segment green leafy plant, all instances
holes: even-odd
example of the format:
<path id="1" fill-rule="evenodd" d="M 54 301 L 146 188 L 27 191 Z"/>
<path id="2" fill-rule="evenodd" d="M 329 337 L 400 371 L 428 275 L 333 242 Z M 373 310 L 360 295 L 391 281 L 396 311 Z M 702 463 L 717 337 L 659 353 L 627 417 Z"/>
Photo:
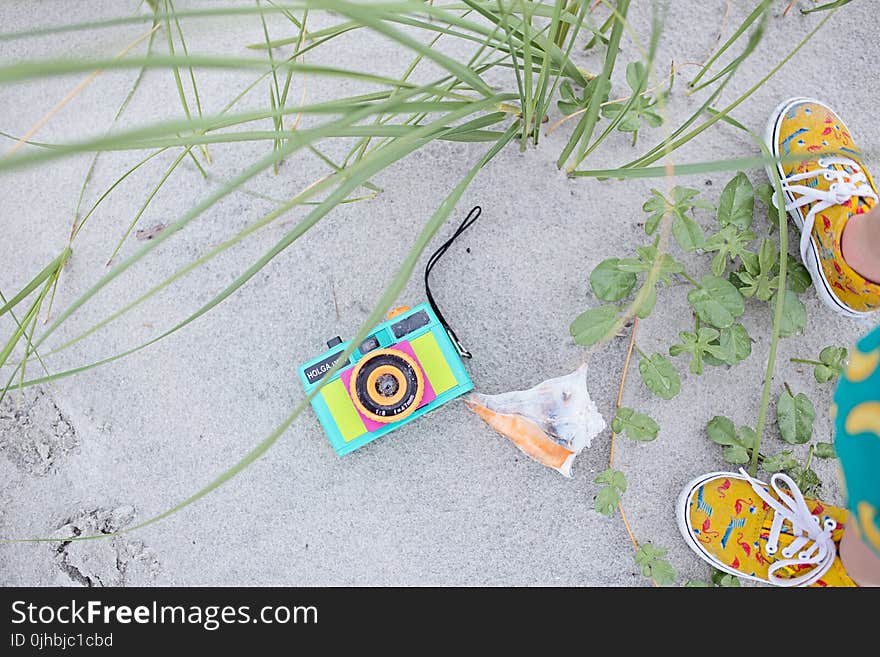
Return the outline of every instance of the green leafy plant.
<path id="1" fill-rule="evenodd" d="M 670 212 L 672 218 L 672 232 L 682 249 L 686 251 L 692 251 L 702 246 L 704 241 L 703 230 L 690 214 L 695 208 L 714 209 L 711 205 L 697 198 L 699 190 L 677 186 L 673 188 L 671 198 L 664 197 L 659 191 L 651 189 L 652 196 L 642 207 L 649 215 L 645 222 L 645 232 L 649 235 L 653 235 L 656 231 L 663 216 Z"/>
<path id="2" fill-rule="evenodd" d="M 736 576 L 729 574 L 717 569 L 713 569 L 710 578 L 710 582 L 706 582 L 698 580 L 689 580 L 684 586 L 692 588 L 732 588 L 741 587 L 741 582 Z"/>
<path id="3" fill-rule="evenodd" d="M 728 463 L 741 464 L 746 463 L 750 460 L 751 452 L 757 445 L 757 437 L 753 429 L 743 426 L 737 431 L 732 421 L 724 416 L 715 416 L 708 423 L 706 429 L 709 439 L 713 442 L 724 447 L 723 456 Z"/>
<path id="4" fill-rule="evenodd" d="M 640 359 L 638 367 L 643 382 L 656 395 L 664 399 L 672 399 L 680 392 L 681 384 L 680 376 L 670 361 L 664 355 L 657 353 L 647 355 L 640 351 Z"/>
<path id="5" fill-rule="evenodd" d="M 610 468 L 597 475 L 593 482 L 605 485 L 599 489 L 595 499 L 595 507 L 598 512 L 604 515 L 609 516 L 613 514 L 620 502 L 621 497 L 626 490 L 627 486 L 627 481 L 623 472 Z"/>
<path id="6" fill-rule="evenodd" d="M 648 76 L 645 65 L 639 61 L 628 64 L 626 71 L 626 79 L 632 93 L 633 102 L 605 102 L 602 106 L 602 115 L 606 118 L 617 121 L 617 131 L 633 133 L 633 145 L 636 144 L 638 133 L 642 126 L 643 122 L 652 127 L 659 127 L 663 122 L 663 118 L 657 111 L 657 103 L 665 103 L 665 94 L 658 99 L 646 94 Z"/>
<path id="7" fill-rule="evenodd" d="M 643 442 L 648 442 L 656 439 L 659 432 L 660 427 L 651 417 L 646 414 L 635 411 L 627 407 L 619 407 L 612 421 L 612 429 L 615 433 L 626 435 L 633 440 Z"/>
<path id="8" fill-rule="evenodd" d="M 790 362 L 812 365 L 813 369 L 814 377 L 817 383 L 826 383 L 830 381 L 835 381 L 843 372 L 848 354 L 848 350 L 844 347 L 830 346 L 826 346 L 820 351 L 818 360 L 814 360 L 797 358 L 791 358 Z"/>
<path id="9" fill-rule="evenodd" d="M 770 202 L 766 185 L 756 189 L 741 171 L 723 187 L 717 206 L 701 199 L 698 190 L 676 186 L 668 197 L 653 189 L 643 208 L 648 215 L 644 229 L 649 236 L 657 234 L 663 221 L 669 221 L 671 234 L 682 251 L 711 256 L 707 272 L 697 279 L 671 253 L 655 259 L 656 242 L 637 248 L 637 257 L 608 257 L 596 266 L 590 277 L 593 293 L 606 304 L 581 313 L 572 324 L 572 334 L 578 343 L 592 345 L 619 327 L 620 303 L 639 294 L 647 285 L 649 302 L 638 305 L 637 316 L 649 318 L 662 283 L 667 287 L 674 278 L 683 279 L 690 287 L 685 296 L 693 314 L 693 327 L 678 332 L 678 340 L 667 348 L 672 361 L 661 353 L 647 354 L 635 344 L 642 383 L 653 393 L 666 401 L 675 398 L 682 386 L 675 360 L 686 356 L 690 373 L 700 376 L 707 367 L 734 367 L 752 354 L 752 338 L 740 320 L 748 304 L 763 304 L 772 311 L 775 338 L 796 335 L 805 325 L 807 311 L 799 298 L 811 285 L 807 270 L 785 252 L 785 233 L 779 230 L 779 243 L 769 235 L 760 238 L 755 223 L 756 197 L 764 203 Z M 812 444 L 804 460 L 800 460 L 791 447 L 770 455 L 760 451 L 763 415 L 756 426 L 737 426 L 728 417 L 714 416 L 705 428 L 709 440 L 721 447 L 721 457 L 728 463 L 774 472 L 787 471 L 807 494 L 815 492 L 822 483 L 811 466 L 813 457 L 832 458 L 835 452 L 829 443 Z M 794 394 L 786 383 L 775 408 L 780 438 L 791 445 L 804 445 L 812 439 L 815 410 L 806 393 Z M 816 381 L 828 380 L 840 372 L 846 352 L 828 346 L 816 361 L 793 360 L 814 365 Z M 621 406 L 611 428 L 617 433 L 628 431 L 627 418 L 644 415 L 632 409 Z M 697 213 L 714 210 L 716 224 L 710 229 Z M 739 585 L 733 577 L 720 585 Z M 647 563 L 651 555 L 643 554 L 641 558 Z"/>
<path id="10" fill-rule="evenodd" d="M 650 544 L 642 544 L 638 549 L 635 555 L 635 562 L 644 576 L 653 579 L 661 586 L 666 586 L 674 583 L 677 576 L 676 570 L 672 566 L 665 557 L 668 551 L 667 549 L 654 546 Z"/>
<path id="11" fill-rule="evenodd" d="M 786 383 L 785 389 L 780 396 L 777 403 L 777 422 L 780 434 L 783 440 L 792 444 L 802 444 L 807 442 L 811 439 L 813 431 L 813 422 L 815 418 L 815 410 L 811 401 L 804 393 L 798 393 L 794 395 Z"/>

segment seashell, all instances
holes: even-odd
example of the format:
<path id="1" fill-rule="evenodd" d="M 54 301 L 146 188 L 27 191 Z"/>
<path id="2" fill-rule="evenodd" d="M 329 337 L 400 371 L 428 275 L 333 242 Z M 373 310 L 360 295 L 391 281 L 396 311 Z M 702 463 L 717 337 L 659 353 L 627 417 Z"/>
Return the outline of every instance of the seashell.
<path id="1" fill-rule="evenodd" d="M 555 469 L 567 477 L 571 477 L 571 467 L 575 456 L 591 444 L 593 438 L 607 426 L 586 388 L 586 364 L 570 374 L 545 381 L 528 390 L 510 392 L 494 395 L 472 394 L 465 401 L 468 407 L 497 432 L 509 439 L 526 455 L 542 464 Z"/>

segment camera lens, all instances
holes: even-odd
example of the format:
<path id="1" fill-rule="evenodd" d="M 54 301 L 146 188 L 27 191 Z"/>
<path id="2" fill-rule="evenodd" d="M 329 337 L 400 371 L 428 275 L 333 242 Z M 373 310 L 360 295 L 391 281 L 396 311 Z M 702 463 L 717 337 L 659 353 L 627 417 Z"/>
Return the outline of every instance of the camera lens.
<path id="1" fill-rule="evenodd" d="M 349 385 L 352 399 L 362 414 L 376 422 L 387 423 L 403 419 L 418 408 L 424 393 L 423 375 L 419 366 L 412 356 L 402 351 L 391 348 L 372 351 L 358 362 L 352 373 Z"/>
<path id="2" fill-rule="evenodd" d="M 377 392 L 384 397 L 393 397 L 400 387 L 397 379 L 392 374 L 382 374 L 377 378 L 375 386 Z"/>

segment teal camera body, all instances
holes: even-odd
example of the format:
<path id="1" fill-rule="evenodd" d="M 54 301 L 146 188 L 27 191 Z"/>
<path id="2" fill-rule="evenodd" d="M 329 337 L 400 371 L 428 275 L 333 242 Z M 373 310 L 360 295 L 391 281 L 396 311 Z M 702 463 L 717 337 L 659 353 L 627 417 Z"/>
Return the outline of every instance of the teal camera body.
<path id="1" fill-rule="evenodd" d="M 354 351 L 347 362 L 310 401 L 335 452 L 341 456 L 351 452 L 473 389 L 473 385 L 455 346 L 430 305 L 426 303 L 398 313 L 376 327 Z M 335 338 L 328 342 L 328 351 L 300 366 L 298 372 L 306 393 L 312 392 L 350 344 Z"/>

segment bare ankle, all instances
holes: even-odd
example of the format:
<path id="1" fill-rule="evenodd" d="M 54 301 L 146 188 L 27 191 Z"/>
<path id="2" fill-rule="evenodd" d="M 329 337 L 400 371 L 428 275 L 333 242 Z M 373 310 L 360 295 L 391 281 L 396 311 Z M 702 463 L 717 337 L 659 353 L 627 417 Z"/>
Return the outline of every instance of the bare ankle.
<path id="1" fill-rule="evenodd" d="M 847 223 L 841 239 L 841 249 L 844 259 L 850 267 L 863 277 L 875 283 L 880 284 L 880 205 L 876 205 L 869 213 L 852 216 Z"/>
<path id="2" fill-rule="evenodd" d="M 840 555 L 844 568 L 849 576 L 860 586 L 867 587 L 875 587 L 880 586 L 880 557 L 867 545 L 863 541 L 854 528 L 858 521 L 851 513 L 840 546 Z"/>

